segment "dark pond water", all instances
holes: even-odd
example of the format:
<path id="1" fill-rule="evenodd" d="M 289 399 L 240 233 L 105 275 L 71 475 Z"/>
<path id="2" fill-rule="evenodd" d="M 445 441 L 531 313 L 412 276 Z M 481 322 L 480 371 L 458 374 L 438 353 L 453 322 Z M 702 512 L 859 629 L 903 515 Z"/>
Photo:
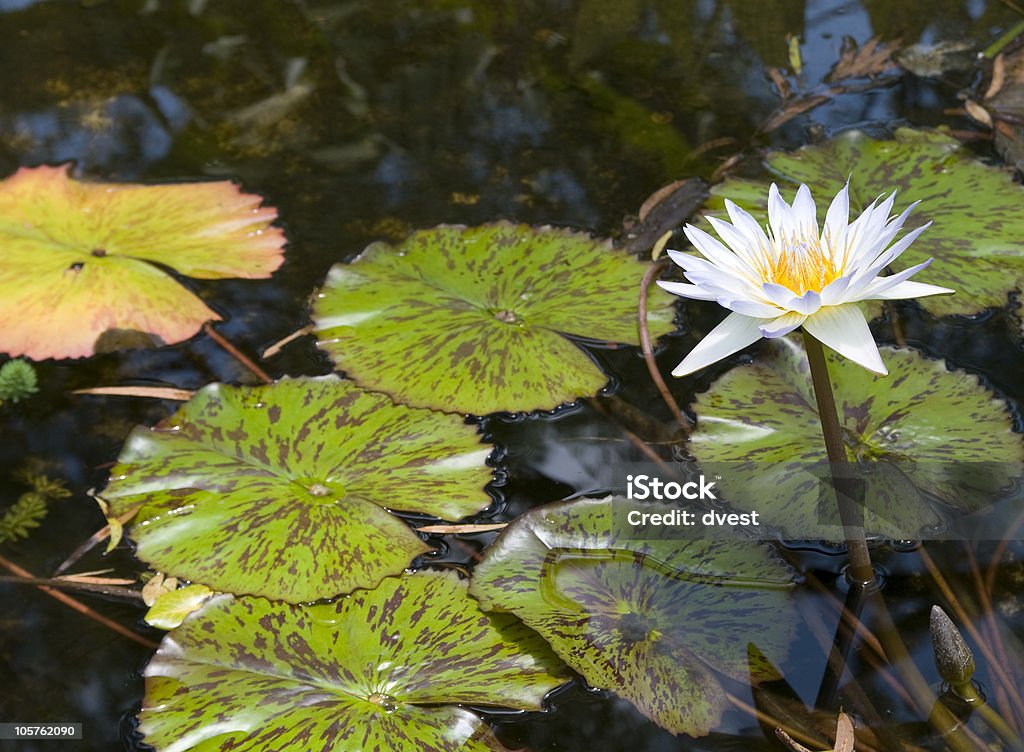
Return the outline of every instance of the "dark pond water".
<path id="1" fill-rule="evenodd" d="M 709 177 L 726 158 L 741 150 L 794 146 L 855 126 L 883 134 L 898 124 L 947 125 L 958 131 L 981 130 L 959 112 L 958 91 L 977 82 L 971 66 L 932 78 L 893 74 L 886 85 L 841 95 L 769 132 L 762 127 L 779 105 L 765 68 L 787 66 L 786 34 L 801 37 L 805 82 L 819 82 L 836 60 L 845 34 L 862 43 L 874 36 L 911 42 L 964 41 L 983 48 L 1021 18 L 1004 3 L 970 0 L 914 2 L 819 0 L 583 0 L 579 2 L 425 1 L 82 0 L 78 2 L 0 1 L 0 172 L 8 174 L 20 166 L 73 161 L 83 177 L 138 181 L 231 178 L 278 208 L 290 241 L 285 265 L 270 281 L 191 283 L 226 320 L 219 330 L 251 354 L 307 323 L 307 298 L 334 262 L 349 259 L 370 243 L 441 223 L 474 224 L 501 218 L 574 227 L 613 237 L 653 190 L 683 176 Z M 41 362 L 39 395 L 0 414 L 0 510 L 27 490 L 15 473 L 34 460 L 73 490 L 26 541 L 0 546 L 0 555 L 44 576 L 104 523 L 86 490 L 99 485 L 131 426 L 156 422 L 175 408 L 172 402 L 73 396 L 72 389 L 104 384 L 151 383 L 193 389 L 211 381 L 253 383 L 253 376 L 206 337 L 177 346 L 104 355 L 82 362 Z M 0 720 L 64 720 L 84 723 L 85 741 L 64 743 L 81 751 L 136 748 L 132 718 L 142 696 L 141 668 L 151 652 L 26 586 L 0 583 Z M 510 476 L 498 520 L 588 488 L 594 466 L 637 458 L 616 403 L 600 399 L 553 416 L 490 423 L 485 427 L 506 449 Z M 552 697 L 548 714 L 491 716 L 504 744 L 538 750 L 775 750 L 751 718 L 732 710 L 717 733 L 699 742 L 677 739 L 648 722 L 624 702 L 576 684 Z M 1024 363 L 1001 312 L 981 321 L 935 322 L 911 312 L 903 322 L 909 341 L 977 372 L 1010 399 L 1021 399 Z M 881 550 L 902 631 L 935 685 L 927 644 L 927 610 L 932 601 L 914 554 Z M 621 400 L 668 426 L 670 420 L 633 350 L 598 354 L 620 383 Z M 327 373 L 330 365 L 306 338 L 263 365 L 274 375 Z M 823 671 L 820 653 L 797 650 L 787 671 L 802 698 L 812 702 Z M 138 605 L 79 595 L 98 612 L 158 641 L 160 634 L 142 627 Z M 109 557 L 91 553 L 77 567 L 133 576 L 140 568 L 123 546 Z M 793 552 L 831 587 L 843 560 L 825 548 Z M 661 357 L 670 368 L 707 329 L 710 318 L 673 337 Z M 955 576 L 962 575 L 963 551 L 952 545 L 931 552 Z M 671 384 L 681 405 L 709 383 L 711 375 Z M 482 541 L 470 539 L 446 557 L 466 561 Z M 1018 590 L 1005 596 L 1007 615 L 1020 625 Z M 891 691 L 860 666 L 863 683 L 882 697 Z M 19 752 L 47 746 L 0 742 Z M 987 141 L 971 146 L 994 160 Z"/>

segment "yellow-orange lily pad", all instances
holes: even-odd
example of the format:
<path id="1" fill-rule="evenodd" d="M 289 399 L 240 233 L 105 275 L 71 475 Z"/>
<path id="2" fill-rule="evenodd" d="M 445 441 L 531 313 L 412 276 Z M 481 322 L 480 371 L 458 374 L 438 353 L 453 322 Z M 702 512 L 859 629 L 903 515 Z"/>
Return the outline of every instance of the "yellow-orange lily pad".
<path id="1" fill-rule="evenodd" d="M 196 279 L 266 278 L 282 264 L 285 240 L 282 230 L 271 225 L 278 212 L 263 205 L 261 196 L 241 192 L 236 185 L 228 181 L 151 185 L 82 182 L 69 177 L 69 166 L 22 168 L 0 183 L 0 321 L 0 352 L 37 359 L 92 356 L 101 337 L 128 331 L 143 332 L 168 345 L 195 335 L 204 322 L 221 317 L 172 277 L 162 266 Z"/>

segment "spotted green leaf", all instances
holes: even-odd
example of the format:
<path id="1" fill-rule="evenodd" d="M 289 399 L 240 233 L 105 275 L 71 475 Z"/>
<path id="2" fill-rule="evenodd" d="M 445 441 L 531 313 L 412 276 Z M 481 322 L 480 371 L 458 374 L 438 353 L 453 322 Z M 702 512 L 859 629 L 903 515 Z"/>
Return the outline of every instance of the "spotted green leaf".
<path id="1" fill-rule="evenodd" d="M 627 513 L 639 506 L 620 497 L 556 503 L 535 509 L 515 521 L 489 549 L 475 571 L 471 591 L 486 609 L 511 612 L 540 633 L 562 659 L 594 686 L 610 689 L 629 700 L 645 715 L 672 732 L 701 736 L 717 723 L 728 702 L 718 677 L 725 676 L 738 681 L 775 676 L 768 659 L 749 659 L 747 645 L 753 641 L 764 654 L 784 658 L 796 628 L 797 617 L 790 600 L 791 572 L 764 544 L 714 536 L 639 540 L 644 533 L 627 524 Z"/>
<path id="2" fill-rule="evenodd" d="M 893 140 L 875 140 L 859 131 L 849 131 L 823 144 L 804 147 L 794 152 L 771 152 L 764 162 L 773 180 L 808 185 L 823 209 L 849 178 L 851 218 L 881 195 L 896 190 L 898 211 L 920 200 L 904 226 L 906 232 L 931 221 L 932 225 L 899 259 L 899 269 L 906 269 L 934 257 L 934 263 L 915 280 L 955 289 L 957 294 L 932 296 L 917 301 L 934 315 L 974 314 L 990 307 L 1006 306 L 1010 292 L 1021 289 L 1024 278 L 1024 190 L 1012 180 L 1011 171 L 985 165 L 961 147 L 958 141 L 940 131 L 898 129 Z M 768 182 L 731 178 L 714 187 L 709 209 L 718 214 L 726 197 L 753 212 L 762 224 L 767 221 Z"/>
<path id="3" fill-rule="evenodd" d="M 981 385 L 978 378 L 907 349 L 881 348 L 890 375 L 880 377 L 829 351 L 828 364 L 849 460 L 860 463 L 852 472 L 865 482 L 866 529 L 886 538 L 913 539 L 940 521 L 925 497 L 930 495 L 960 510 L 975 510 L 996 500 L 1024 461 L 1024 444 L 1013 430 L 1013 418 L 1006 404 Z M 696 402 L 697 426 L 690 439 L 690 450 L 705 470 L 722 476 L 717 486 L 734 507 L 759 510 L 762 523 L 782 528 L 788 537 L 837 539 L 834 497 L 822 493 L 822 480 L 828 478 L 827 460 L 805 355 L 796 339 L 777 339 L 767 356 L 723 374 Z"/>
<path id="4" fill-rule="evenodd" d="M 453 416 L 393 404 L 385 395 L 366 392 L 334 377 L 287 379 L 270 386 L 251 388 L 214 384 L 201 390 L 175 414 L 154 428 L 138 427 L 128 438 L 104 495 L 113 517 L 140 507 L 129 532 L 137 545 L 137 556 L 167 574 L 202 583 L 220 591 L 261 595 L 293 602 L 308 601 L 374 585 L 387 575 L 401 572 L 415 556 L 429 549 L 405 523 L 386 510 L 417 511 L 452 520 L 474 513 L 490 503 L 483 489 L 492 473 L 484 464 L 490 448 L 481 444 L 475 429 Z"/>
<path id="5" fill-rule="evenodd" d="M 271 752 L 288 749 L 342 752 L 477 752 L 499 749 L 481 719 L 458 703 L 538 711 L 545 694 L 563 682 L 564 667 L 536 635 L 509 616 L 483 614 L 455 573 L 422 572 L 397 578 L 385 578 L 375 590 L 360 590 L 333 603 L 300 607 L 249 597 L 217 596 L 167 636 L 145 670 L 146 688 L 139 724 L 146 741 L 160 752 L 214 751 Z"/>
<path id="6" fill-rule="evenodd" d="M 35 359 L 84 357 L 114 345 L 127 332 L 142 332 L 170 344 L 191 337 L 204 322 L 221 318 L 161 267 L 200 279 L 268 277 L 283 261 L 284 232 L 269 225 L 278 215 L 272 207 L 260 207 L 261 197 L 242 193 L 231 182 L 216 182 L 164 185 L 105 184 L 80 182 L 69 178 L 68 166 L 23 168 L 0 183 L 0 320 L 0 351 Z"/>
<path id="7" fill-rule="evenodd" d="M 445 226 L 415 233 L 398 247 L 375 243 L 351 264 L 334 265 L 315 303 L 313 316 L 319 344 L 343 371 L 368 388 L 383 391 L 403 403 L 449 411 L 475 414 L 552 408 L 598 391 L 609 379 L 569 337 L 637 344 L 637 297 L 646 265 L 588 236 L 566 230 L 500 223 L 472 228 Z M 672 329 L 672 298 L 656 288 L 651 293 L 649 321 L 655 337 Z"/>

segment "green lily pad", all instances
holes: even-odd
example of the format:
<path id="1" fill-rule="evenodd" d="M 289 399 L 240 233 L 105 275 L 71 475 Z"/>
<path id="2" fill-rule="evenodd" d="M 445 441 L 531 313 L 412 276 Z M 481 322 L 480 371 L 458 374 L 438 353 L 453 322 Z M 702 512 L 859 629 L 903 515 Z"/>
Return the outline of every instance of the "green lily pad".
<path id="1" fill-rule="evenodd" d="M 589 236 L 559 229 L 500 223 L 472 228 L 445 226 L 415 233 L 397 248 L 380 243 L 369 246 L 353 263 L 334 265 L 315 303 L 313 317 L 319 344 L 345 373 L 369 388 L 385 392 L 404 403 L 447 411 L 481 415 L 493 412 L 547 409 L 596 393 L 609 380 L 588 355 L 566 336 L 637 345 L 637 298 L 646 265 Z M 672 296 L 652 289 L 649 318 L 652 337 L 672 329 Z"/>
<path id="2" fill-rule="evenodd" d="M 934 263 L 920 276 L 921 281 L 957 290 L 955 295 L 939 295 L 921 299 L 917 302 L 934 315 L 974 314 L 991 307 L 1006 306 L 1010 292 L 1021 290 L 1024 279 L 1024 189 L 1013 182 L 1011 171 L 982 164 L 955 139 L 938 130 L 897 129 L 893 140 L 874 140 L 858 130 L 846 132 L 829 141 L 792 152 L 771 152 L 764 162 L 775 180 L 808 184 L 823 208 L 849 179 L 851 218 L 879 196 L 897 190 L 897 209 L 920 200 L 904 226 L 905 232 L 932 221 L 925 234 L 902 255 L 899 268 L 908 268 L 934 257 Z M 727 197 L 752 213 L 762 224 L 767 221 L 768 182 L 729 178 L 713 188 L 708 211 L 718 216 Z"/>
<path id="3" fill-rule="evenodd" d="M 283 380 L 271 386 L 248 388 L 214 384 L 199 391 L 178 412 L 154 428 L 138 427 L 128 438 L 104 494 L 114 517 L 140 506 L 130 530 L 139 557 L 169 575 L 205 584 L 219 591 L 262 595 L 292 602 L 308 601 L 377 584 L 384 576 L 401 572 L 415 556 L 430 550 L 407 524 L 386 510 L 419 511 L 451 521 L 479 511 L 491 502 L 484 490 L 492 475 L 484 463 L 491 448 L 481 444 L 475 429 L 454 416 L 395 405 L 384 395 L 367 392 L 331 376 Z"/>
<path id="4" fill-rule="evenodd" d="M 71 179 L 67 166 L 24 168 L 0 183 L 0 244 L 4 249 L 0 266 L 0 351 L 36 359 L 92 356 L 98 341 L 117 342 L 127 332 L 143 332 L 167 344 L 190 338 L 204 322 L 221 318 L 160 267 L 164 266 L 197 279 L 266 278 L 283 263 L 284 232 L 269 225 L 278 215 L 272 207 L 260 207 L 261 197 L 242 193 L 230 182 L 152 185 L 82 183 Z"/>
<path id="5" fill-rule="evenodd" d="M 866 531 L 886 538 L 915 539 L 940 521 L 925 497 L 930 496 L 961 510 L 972 511 L 992 503 L 1013 480 L 1024 460 L 1024 441 L 1013 429 L 1013 418 L 1006 403 L 982 386 L 977 377 L 907 349 L 881 348 L 890 374 L 882 378 L 829 351 L 828 364 L 848 456 L 856 476 L 865 481 Z M 789 538 L 835 538 L 834 499 L 822 490 L 829 471 L 806 358 L 795 338 L 773 340 L 774 349 L 752 364 L 734 368 L 717 380 L 696 402 L 697 426 L 690 439 L 690 450 L 705 471 L 721 475 L 717 486 L 734 507 L 759 510 L 762 524 L 780 527 Z"/>
<path id="6" fill-rule="evenodd" d="M 538 710 L 545 694 L 565 681 L 564 668 L 535 634 L 508 616 L 484 614 L 467 594 L 465 584 L 453 573 L 422 572 L 397 578 L 387 578 L 373 591 L 359 591 L 332 603 L 300 607 L 249 597 L 217 596 L 167 636 L 145 670 L 146 688 L 139 724 L 146 742 L 161 752 L 211 751 L 270 752 L 287 749 L 344 751 L 391 750 L 398 752 L 479 752 L 504 748 L 492 740 L 483 720 L 457 703 Z"/>
<path id="7" fill-rule="evenodd" d="M 783 658 L 796 631 L 797 618 L 788 593 L 793 584 L 792 573 L 765 544 L 711 536 L 674 539 L 637 540 L 637 531 L 626 523 L 628 512 L 642 506 L 619 497 L 556 503 L 538 508 L 517 519 L 489 549 L 475 571 L 470 590 L 486 609 L 512 612 L 546 639 L 557 654 L 592 685 L 613 690 L 634 704 L 646 716 L 671 732 L 704 735 L 718 722 L 728 703 L 718 676 L 744 681 L 750 676 L 769 678 L 775 675 L 769 662 L 749 661 L 747 646 L 753 641 L 764 654 Z"/>

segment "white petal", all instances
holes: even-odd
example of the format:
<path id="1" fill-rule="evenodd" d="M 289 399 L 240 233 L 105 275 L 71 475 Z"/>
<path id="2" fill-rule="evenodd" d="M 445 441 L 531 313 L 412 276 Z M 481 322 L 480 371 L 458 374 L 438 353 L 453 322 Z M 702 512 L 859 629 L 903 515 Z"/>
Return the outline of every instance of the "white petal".
<path id="1" fill-rule="evenodd" d="M 797 192 L 792 208 L 792 212 L 794 220 L 794 228 L 797 234 L 806 238 L 818 238 L 817 208 L 807 185 L 801 184 Z"/>
<path id="2" fill-rule="evenodd" d="M 669 282 L 657 280 L 657 284 L 662 288 L 671 293 L 687 298 L 701 300 L 715 300 L 717 296 L 714 292 L 710 292 L 700 286 L 676 282 Z"/>
<path id="3" fill-rule="evenodd" d="M 805 330 L 824 344 L 869 370 L 885 376 L 887 371 L 882 361 L 877 347 L 862 313 L 854 303 L 845 305 L 821 308 L 815 315 L 807 318 L 803 325 Z"/>
<path id="4" fill-rule="evenodd" d="M 688 281 L 712 291 L 718 291 L 715 295 L 722 295 L 734 299 L 748 299 L 759 300 L 763 297 L 756 288 L 742 277 L 720 270 L 716 269 L 712 271 L 690 271 L 683 273 Z"/>
<path id="5" fill-rule="evenodd" d="M 845 239 L 849 218 L 849 184 L 848 182 L 833 200 L 827 212 L 824 228 L 821 238 L 822 244 L 829 248 L 833 254 L 833 258 L 836 258 L 836 254 L 841 254 L 845 246 Z"/>
<path id="6" fill-rule="evenodd" d="M 783 309 L 807 315 L 814 313 L 821 305 L 821 297 L 816 291 L 808 290 L 801 296 L 796 294 L 784 286 L 774 283 L 763 283 L 761 288 L 768 300 Z"/>
<path id="7" fill-rule="evenodd" d="M 759 326 L 764 320 L 732 312 L 696 346 L 672 372 L 673 377 L 684 376 L 714 363 L 740 350 L 761 338 Z"/>
<path id="8" fill-rule="evenodd" d="M 904 270 L 898 273 L 887 276 L 877 276 L 870 280 L 867 284 L 856 297 L 856 300 L 864 300 L 874 298 L 876 293 L 880 293 L 903 282 L 932 263 L 933 259 L 928 260 Z M 853 297 L 849 297 L 847 301 L 852 303 Z"/>
<path id="9" fill-rule="evenodd" d="M 687 253 L 674 250 L 668 250 L 667 252 L 672 261 L 686 271 L 697 270 L 704 270 L 719 271 L 718 268 L 705 259 L 692 254 Z"/>
<path id="10" fill-rule="evenodd" d="M 787 312 L 772 305 L 745 299 L 730 299 L 721 297 L 716 300 L 721 306 L 738 313 L 749 316 L 759 318 L 766 318 L 771 319 Z"/>
<path id="11" fill-rule="evenodd" d="M 783 200 L 775 183 L 772 183 L 769 190 L 768 209 L 769 222 L 772 236 L 775 240 L 779 240 L 783 238 L 786 231 L 792 226 L 790 206 Z"/>
<path id="12" fill-rule="evenodd" d="M 888 264 L 892 262 L 906 250 L 928 226 L 927 224 L 912 231 L 877 258 L 871 266 L 859 269 L 854 272 L 847 295 L 850 300 L 861 299 L 860 295 L 872 282 Z"/>
<path id="13" fill-rule="evenodd" d="M 725 199 L 725 206 L 734 227 L 748 237 L 755 246 L 767 248 L 769 243 L 768 239 L 761 225 L 746 211 L 729 200 Z"/>
<path id="14" fill-rule="evenodd" d="M 803 324 L 809 318 L 805 315 L 794 312 L 790 312 L 781 316 L 770 322 L 764 323 L 760 326 L 760 333 L 767 338 L 775 338 L 783 336 L 791 332 Z"/>
<path id="15" fill-rule="evenodd" d="M 743 273 L 742 263 L 736 255 L 720 242 L 704 231 L 691 225 L 686 225 L 684 229 L 684 233 L 694 246 L 714 265 L 735 273 Z"/>
<path id="16" fill-rule="evenodd" d="M 939 294 L 955 293 L 955 290 L 934 285 L 909 281 L 904 281 L 888 289 L 871 295 L 869 299 L 887 300 L 908 299 Z"/>
<path id="17" fill-rule="evenodd" d="M 851 281 L 851 275 L 845 275 L 837 278 L 827 285 L 821 292 L 821 304 L 825 306 L 837 305 L 842 303 L 847 302 L 845 298 L 848 287 Z"/>
<path id="18" fill-rule="evenodd" d="M 755 273 L 751 265 L 752 261 L 760 255 L 756 252 L 757 242 L 757 237 L 749 237 L 732 225 L 713 217 L 707 217 L 708 221 L 725 244 L 735 252 L 734 261 L 738 262 L 743 264 L 745 273 L 752 277 Z"/>

